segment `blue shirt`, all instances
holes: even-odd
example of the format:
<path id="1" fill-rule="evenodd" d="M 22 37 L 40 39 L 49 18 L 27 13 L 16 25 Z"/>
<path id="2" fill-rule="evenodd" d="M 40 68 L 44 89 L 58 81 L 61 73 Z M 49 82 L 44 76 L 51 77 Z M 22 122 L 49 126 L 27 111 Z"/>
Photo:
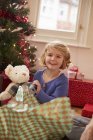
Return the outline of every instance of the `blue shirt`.
<path id="1" fill-rule="evenodd" d="M 35 94 L 35 96 L 40 103 L 44 103 L 52 100 L 58 97 L 63 97 L 68 96 L 68 79 L 63 72 L 62 74 L 61 74 L 56 78 L 46 83 L 44 82 L 43 78 L 43 74 L 44 70 L 40 70 L 36 72 L 34 76 L 34 80 L 38 80 L 40 83 L 42 88 L 38 94 Z"/>

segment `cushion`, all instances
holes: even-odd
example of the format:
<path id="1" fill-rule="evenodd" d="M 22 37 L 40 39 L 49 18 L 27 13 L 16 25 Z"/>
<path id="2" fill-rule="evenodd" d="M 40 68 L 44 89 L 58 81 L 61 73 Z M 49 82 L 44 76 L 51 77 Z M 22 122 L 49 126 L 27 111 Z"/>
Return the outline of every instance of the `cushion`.
<path id="1" fill-rule="evenodd" d="M 92 117 L 93 111 L 93 104 L 85 104 L 84 108 L 82 110 L 82 116 L 84 116 L 90 118 Z"/>

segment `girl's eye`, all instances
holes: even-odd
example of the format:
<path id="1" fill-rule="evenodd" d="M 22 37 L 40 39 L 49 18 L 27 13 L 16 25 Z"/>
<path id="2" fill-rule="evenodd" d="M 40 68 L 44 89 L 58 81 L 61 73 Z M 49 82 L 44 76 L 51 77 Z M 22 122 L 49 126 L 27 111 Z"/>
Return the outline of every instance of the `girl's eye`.
<path id="1" fill-rule="evenodd" d="M 58 55 L 58 56 L 55 57 L 60 58 L 62 57 Z"/>
<path id="2" fill-rule="evenodd" d="M 16 72 L 15 74 L 17 74 Z"/>
<path id="3" fill-rule="evenodd" d="M 48 54 L 48 56 L 52 56 L 52 54 Z"/>

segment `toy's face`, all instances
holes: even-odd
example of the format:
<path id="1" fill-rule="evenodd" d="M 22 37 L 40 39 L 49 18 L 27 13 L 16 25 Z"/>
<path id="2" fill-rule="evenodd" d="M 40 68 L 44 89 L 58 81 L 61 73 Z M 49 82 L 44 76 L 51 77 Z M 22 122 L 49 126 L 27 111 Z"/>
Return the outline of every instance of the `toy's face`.
<path id="1" fill-rule="evenodd" d="M 28 82 L 29 80 L 29 71 L 27 67 L 22 65 L 23 66 L 15 66 L 13 70 L 11 72 L 9 78 L 15 83 L 19 83 Z"/>

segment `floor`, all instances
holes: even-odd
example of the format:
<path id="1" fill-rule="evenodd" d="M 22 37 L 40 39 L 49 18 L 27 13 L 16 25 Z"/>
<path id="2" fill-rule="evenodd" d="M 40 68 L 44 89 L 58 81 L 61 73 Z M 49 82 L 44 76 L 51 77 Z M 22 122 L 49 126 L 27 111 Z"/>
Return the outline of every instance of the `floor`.
<path id="1" fill-rule="evenodd" d="M 82 112 L 82 108 L 74 107 L 72 107 L 73 113 L 74 113 L 76 114 L 74 115 L 81 116 Z"/>

